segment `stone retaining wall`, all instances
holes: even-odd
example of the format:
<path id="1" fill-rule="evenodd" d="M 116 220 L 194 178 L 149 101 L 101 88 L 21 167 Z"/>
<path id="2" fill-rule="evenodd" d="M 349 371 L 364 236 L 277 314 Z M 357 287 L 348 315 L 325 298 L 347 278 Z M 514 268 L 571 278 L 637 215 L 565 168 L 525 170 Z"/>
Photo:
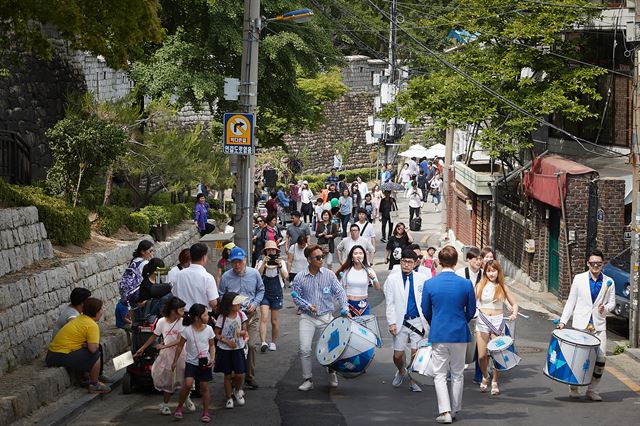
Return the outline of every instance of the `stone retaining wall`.
<path id="1" fill-rule="evenodd" d="M 51 243 L 47 238 L 47 234 L 44 225 L 39 221 L 37 207 L 32 207 L 0 209 L 0 277 L 10 273 L 19 271 L 35 262 L 53 257 L 53 249 Z"/>
<path id="2" fill-rule="evenodd" d="M 38 271 L 34 273 L 5 277 L 0 282 L 0 372 L 0 376 L 22 364 L 32 361 L 44 352 L 51 338 L 51 330 L 62 306 L 68 303 L 70 291 L 75 287 L 85 287 L 92 291 L 93 296 L 102 299 L 105 303 L 102 324 L 114 324 L 114 309 L 118 299 L 118 283 L 139 241 L 125 243 L 109 251 L 87 255 L 58 267 Z M 155 245 L 155 256 L 164 259 L 166 264 L 176 264 L 179 251 L 198 241 L 199 236 L 195 227 L 186 225 L 166 241 Z"/>

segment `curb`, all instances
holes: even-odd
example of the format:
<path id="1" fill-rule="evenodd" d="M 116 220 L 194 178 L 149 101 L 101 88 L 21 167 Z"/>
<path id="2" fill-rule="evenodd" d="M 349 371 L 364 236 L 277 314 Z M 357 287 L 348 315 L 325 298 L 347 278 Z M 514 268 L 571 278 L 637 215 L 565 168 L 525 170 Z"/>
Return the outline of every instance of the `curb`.
<path id="1" fill-rule="evenodd" d="M 624 353 L 628 354 L 634 361 L 639 362 L 640 362 L 640 348 L 627 348 Z"/>

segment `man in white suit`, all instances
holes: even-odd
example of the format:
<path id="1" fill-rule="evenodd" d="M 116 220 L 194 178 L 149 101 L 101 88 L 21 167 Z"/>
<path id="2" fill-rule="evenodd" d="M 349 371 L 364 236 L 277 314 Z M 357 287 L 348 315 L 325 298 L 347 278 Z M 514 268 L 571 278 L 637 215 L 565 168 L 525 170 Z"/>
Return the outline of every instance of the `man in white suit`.
<path id="1" fill-rule="evenodd" d="M 391 384 L 395 387 L 399 387 L 409 376 L 404 361 L 405 349 L 409 344 L 412 360 L 418 348 L 418 342 L 424 338 L 428 330 L 420 305 L 424 284 L 427 279 L 425 275 L 415 272 L 413 268 L 418 258 L 417 254 L 411 249 L 406 248 L 402 251 L 401 266 L 401 273 L 391 273 L 385 282 L 384 289 L 386 304 L 386 316 L 389 331 L 393 337 L 393 361 L 398 369 Z M 411 380 L 410 390 L 416 392 L 422 391 L 418 384 Z"/>
<path id="2" fill-rule="evenodd" d="M 602 273 L 604 258 L 602 251 L 595 249 L 590 252 L 588 260 L 588 271 L 576 275 L 573 280 L 568 298 L 558 326 L 561 330 L 567 324 L 569 319 L 573 316 L 572 327 L 579 330 L 584 330 L 593 334 L 601 341 L 592 381 L 588 387 L 585 395 L 588 400 L 597 401 L 603 401 L 597 389 L 604 370 L 606 351 L 606 314 L 615 308 L 615 285 L 612 279 Z M 570 386 L 570 398 L 581 398 L 577 386 Z"/>

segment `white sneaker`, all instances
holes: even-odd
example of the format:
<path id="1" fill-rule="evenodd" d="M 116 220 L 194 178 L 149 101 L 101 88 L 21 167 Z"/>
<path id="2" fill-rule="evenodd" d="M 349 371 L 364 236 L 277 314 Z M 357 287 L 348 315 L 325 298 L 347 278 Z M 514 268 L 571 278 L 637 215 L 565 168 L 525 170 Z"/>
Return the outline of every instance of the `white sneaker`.
<path id="1" fill-rule="evenodd" d="M 410 391 L 415 392 L 422 392 L 422 390 L 420 386 L 416 383 L 411 383 L 410 386 Z"/>
<path id="2" fill-rule="evenodd" d="M 245 395 L 243 390 L 238 390 L 240 391 L 235 391 L 234 390 L 233 395 L 235 399 L 235 403 L 239 406 L 244 406 L 245 404 L 245 400 L 244 395 Z"/>
<path id="3" fill-rule="evenodd" d="M 226 409 L 232 409 L 234 408 L 234 404 L 233 399 L 228 399 L 225 406 Z"/>
<path id="4" fill-rule="evenodd" d="M 299 391 L 308 391 L 314 388 L 313 383 L 310 379 L 306 379 L 298 388 Z"/>
<path id="5" fill-rule="evenodd" d="M 570 390 L 569 397 L 572 398 L 577 399 L 581 398 L 581 395 L 578 389 L 578 387 L 574 386 L 570 386 Z"/>
<path id="6" fill-rule="evenodd" d="M 339 387 L 338 386 L 338 380 L 337 375 L 335 372 L 331 372 L 330 374 L 329 372 L 329 386 L 335 388 Z"/>
<path id="7" fill-rule="evenodd" d="M 172 413 L 171 409 L 166 405 L 164 404 L 160 404 L 160 411 L 161 415 L 171 415 Z"/>
<path id="8" fill-rule="evenodd" d="M 194 412 L 196 411 L 196 407 L 194 403 L 190 398 L 189 396 L 188 396 L 184 404 L 185 409 L 189 412 Z"/>
<path id="9" fill-rule="evenodd" d="M 273 342 L 271 342 L 269 346 L 269 350 L 272 351 L 276 351 L 276 344 Z"/>
<path id="10" fill-rule="evenodd" d="M 587 390 L 586 395 L 585 395 L 587 400 L 595 401 L 599 402 L 602 401 L 602 397 L 595 391 L 591 390 Z"/>
<path id="11" fill-rule="evenodd" d="M 443 414 L 442 414 L 435 419 L 436 423 L 447 424 L 453 423 L 452 422 L 452 417 L 450 413 L 445 413 Z"/>
<path id="12" fill-rule="evenodd" d="M 402 384 L 406 377 L 406 373 L 404 374 L 402 374 L 398 371 L 397 371 L 393 379 L 392 384 L 393 387 L 398 387 Z"/>

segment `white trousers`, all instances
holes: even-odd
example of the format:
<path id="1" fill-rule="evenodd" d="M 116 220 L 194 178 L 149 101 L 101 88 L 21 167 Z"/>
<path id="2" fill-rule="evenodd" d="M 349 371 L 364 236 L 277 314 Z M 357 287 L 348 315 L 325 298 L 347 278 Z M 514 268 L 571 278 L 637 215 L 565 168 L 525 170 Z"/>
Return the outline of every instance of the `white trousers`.
<path id="1" fill-rule="evenodd" d="M 312 375 L 312 363 L 311 359 L 312 349 L 312 345 L 316 330 L 322 331 L 329 324 L 333 318 L 331 312 L 318 317 L 314 317 L 303 313 L 300 315 L 299 326 L 299 335 L 300 351 L 303 380 L 311 379 Z"/>
<path id="2" fill-rule="evenodd" d="M 454 415 L 462 409 L 462 402 L 464 378 L 463 374 L 464 370 L 466 349 L 467 343 L 434 343 L 432 346 L 432 358 L 431 360 L 435 374 L 434 381 L 438 405 L 438 410 L 440 414 L 450 412 Z M 450 396 L 447 382 L 447 376 L 450 371 L 451 378 L 451 394 Z"/>

